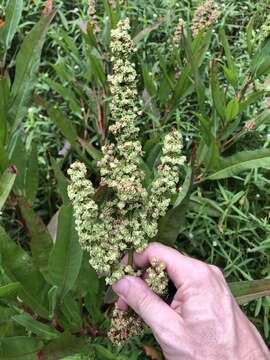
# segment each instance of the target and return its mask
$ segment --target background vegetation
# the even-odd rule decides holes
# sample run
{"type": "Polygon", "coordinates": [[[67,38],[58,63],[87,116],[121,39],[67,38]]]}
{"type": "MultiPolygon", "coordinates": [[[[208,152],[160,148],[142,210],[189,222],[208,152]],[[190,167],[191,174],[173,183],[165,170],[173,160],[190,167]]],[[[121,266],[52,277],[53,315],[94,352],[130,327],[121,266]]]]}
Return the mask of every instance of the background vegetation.
{"type": "MultiPolygon", "coordinates": [[[[88,264],[87,256],[80,250],[66,191],[66,169],[75,158],[86,162],[92,180],[98,184],[96,162],[100,157],[100,147],[106,139],[110,115],[109,109],[110,97],[107,76],[110,72],[110,31],[121,17],[128,16],[131,21],[133,37],[138,49],[134,59],[139,78],[140,102],[143,114],[139,121],[145,154],[142,166],[147,173],[146,182],[150,182],[159,158],[163,134],[174,126],[183,133],[188,166],[183,176],[183,190],[172,202],[172,208],[161,222],[157,240],[175,247],[189,255],[220,266],[243,308],[270,345],[269,323],[270,297],[259,297],[270,294],[270,229],[269,221],[270,193],[269,183],[270,151],[269,125],[270,121],[270,40],[261,36],[270,5],[268,0],[219,1],[220,17],[214,25],[193,38],[190,30],[194,11],[201,2],[184,0],[130,0],[122,4],[98,0],[95,20],[100,30],[96,33],[89,18],[87,1],[45,1],[1,0],[0,19],[0,211],[0,359],[60,359],[76,355],[78,359],[162,359],[161,354],[150,333],[120,349],[113,348],[106,336],[112,306],[110,292],[88,264]],[[186,25],[180,41],[173,42],[179,18],[183,18],[186,25]]],[[[96,196],[101,201],[104,194],[101,189],[96,196]]]]}

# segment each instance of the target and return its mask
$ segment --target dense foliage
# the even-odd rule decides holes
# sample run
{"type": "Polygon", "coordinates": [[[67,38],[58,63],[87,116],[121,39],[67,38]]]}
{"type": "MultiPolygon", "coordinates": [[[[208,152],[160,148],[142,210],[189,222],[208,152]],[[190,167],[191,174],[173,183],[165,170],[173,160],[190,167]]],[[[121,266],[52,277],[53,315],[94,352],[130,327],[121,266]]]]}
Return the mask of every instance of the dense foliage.
{"type": "Polygon", "coordinates": [[[115,348],[107,337],[114,297],[111,289],[89,264],[89,255],[80,247],[67,188],[69,184],[67,170],[72,162],[78,160],[87,166],[88,176],[95,188],[95,201],[101,206],[112,195],[106,186],[100,186],[98,163],[104,161],[102,150],[112,139],[109,128],[117,114],[113,111],[115,104],[110,81],[113,71],[111,35],[120,20],[130,18],[130,31],[136,51],[131,55],[138,78],[137,86],[131,87],[139,96],[137,124],[144,155],[138,165],[144,173],[143,185],[146,189],[155,178],[162,154],[162,144],[172,129],[183,135],[183,153],[187,159],[177,193],[172,196],[169,211],[160,219],[155,240],[174,246],[187,254],[222,267],[234,295],[269,343],[270,298],[262,295],[270,295],[270,236],[269,215],[270,193],[269,189],[270,143],[269,131],[270,113],[270,61],[270,29],[268,13],[270,8],[269,0],[220,1],[216,7],[213,1],[140,0],[114,1],[44,1],[2,0],[0,10],[0,308],[0,359],[63,359],[69,356],[79,359],[161,359],[162,355],[149,331],[121,348],[115,348]]]}

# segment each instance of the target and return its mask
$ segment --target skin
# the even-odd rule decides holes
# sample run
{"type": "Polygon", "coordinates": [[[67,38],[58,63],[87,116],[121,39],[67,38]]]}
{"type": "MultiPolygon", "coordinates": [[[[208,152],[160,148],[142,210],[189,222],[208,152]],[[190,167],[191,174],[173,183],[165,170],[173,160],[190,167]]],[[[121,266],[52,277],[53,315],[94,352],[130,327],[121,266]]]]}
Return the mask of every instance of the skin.
{"type": "Polygon", "coordinates": [[[139,278],[128,276],[113,285],[114,291],[119,295],[118,306],[121,310],[126,310],[129,305],[151,328],[156,339],[160,345],[167,360],[263,360],[270,359],[270,354],[259,333],[241,310],[233,298],[222,273],[218,268],[180,254],[178,251],[157,243],[153,243],[141,254],[135,254],[134,263],[137,268],[144,267],[148,265],[152,256],[166,263],[167,271],[177,290],[171,305],[166,304],[161,298],[154,294],[144,281],[139,278]]]}

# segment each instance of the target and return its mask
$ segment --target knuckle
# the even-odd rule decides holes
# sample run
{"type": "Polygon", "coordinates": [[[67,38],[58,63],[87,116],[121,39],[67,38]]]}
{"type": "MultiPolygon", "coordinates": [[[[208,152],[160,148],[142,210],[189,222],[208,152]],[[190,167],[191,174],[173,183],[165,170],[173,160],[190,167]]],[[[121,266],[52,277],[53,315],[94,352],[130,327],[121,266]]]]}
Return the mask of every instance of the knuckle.
{"type": "Polygon", "coordinates": [[[214,265],[209,265],[210,268],[219,278],[223,278],[224,277],[223,274],[222,270],[218,267],[214,265]]]}
{"type": "Polygon", "coordinates": [[[200,269],[199,268],[200,279],[207,280],[211,279],[212,275],[213,276],[210,266],[206,265],[202,265],[200,269]]]}

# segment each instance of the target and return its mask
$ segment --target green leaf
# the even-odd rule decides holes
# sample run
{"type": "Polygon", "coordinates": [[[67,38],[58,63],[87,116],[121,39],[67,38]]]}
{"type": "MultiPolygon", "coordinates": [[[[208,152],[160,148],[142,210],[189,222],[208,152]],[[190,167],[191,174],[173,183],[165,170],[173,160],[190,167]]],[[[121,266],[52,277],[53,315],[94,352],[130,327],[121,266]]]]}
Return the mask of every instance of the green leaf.
{"type": "Polygon", "coordinates": [[[221,65],[223,69],[224,73],[225,76],[229,84],[230,84],[235,88],[237,87],[238,81],[237,72],[235,72],[231,69],[223,65],[221,65]]]}
{"type": "Polygon", "coordinates": [[[180,199],[180,205],[172,209],[170,209],[164,217],[160,219],[159,224],[159,228],[158,233],[155,240],[170,246],[173,246],[178,236],[182,226],[185,219],[184,215],[188,207],[188,203],[191,189],[193,181],[193,176],[188,172],[187,177],[182,190],[184,195],[180,199]]]}
{"type": "Polygon", "coordinates": [[[212,180],[216,180],[231,177],[245,170],[252,169],[260,167],[265,168],[270,168],[270,149],[259,149],[261,150],[248,151],[244,151],[230,157],[224,158],[220,161],[219,168],[213,173],[208,176],[207,179],[212,180]]]}
{"type": "Polygon", "coordinates": [[[81,145],[94,160],[98,161],[102,159],[103,155],[101,151],[95,147],[89,142],[79,137],[78,136],[78,141],[79,141],[81,145]]]}
{"type": "MultiPolygon", "coordinates": [[[[81,310],[79,302],[75,300],[73,296],[72,296],[70,292],[65,298],[61,304],[61,316],[59,319],[60,325],[64,327],[64,328],[73,332],[75,332],[80,331],[82,327],[82,323],[81,310]]],[[[91,286],[90,283],[89,286],[91,286]]]]}
{"type": "Polygon", "coordinates": [[[136,43],[142,40],[143,39],[153,31],[157,29],[165,20],[165,18],[161,18],[158,22],[145,28],[138,33],[133,39],[133,42],[136,43]]]}
{"type": "Polygon", "coordinates": [[[42,49],[49,26],[56,12],[52,12],[49,16],[43,16],[40,20],[27,35],[24,40],[20,50],[16,58],[16,69],[14,82],[12,87],[9,117],[13,124],[13,128],[15,129],[27,111],[27,106],[31,92],[35,83],[37,70],[38,70],[40,59],[42,49]]]}
{"type": "Polygon", "coordinates": [[[39,178],[39,169],[38,158],[37,145],[34,143],[32,146],[30,153],[28,157],[28,162],[26,171],[25,176],[25,194],[26,198],[31,205],[33,205],[34,201],[35,201],[38,190],[39,178]]]}
{"type": "Polygon", "coordinates": [[[236,68],[235,64],[234,63],[229,45],[228,39],[225,32],[224,28],[220,28],[219,35],[221,41],[225,52],[227,64],[228,64],[228,68],[232,71],[237,75],[236,68]]]}
{"type": "Polygon", "coordinates": [[[73,290],[74,292],[80,296],[84,297],[87,292],[90,291],[92,295],[93,294],[97,294],[99,290],[99,280],[97,275],[95,271],[91,266],[89,263],[89,256],[87,252],[84,252],[83,255],[81,268],[73,290]]]}
{"type": "Polygon", "coordinates": [[[213,102],[217,113],[224,120],[225,120],[226,114],[225,95],[220,85],[217,75],[217,65],[216,61],[212,61],[211,72],[211,85],[213,102]]]}
{"type": "Polygon", "coordinates": [[[12,316],[16,314],[16,311],[13,309],[9,307],[6,307],[0,306],[0,339],[3,337],[9,337],[14,336],[14,323],[11,318],[12,316]]]}
{"type": "Polygon", "coordinates": [[[13,135],[9,141],[9,150],[8,148],[10,162],[11,164],[16,166],[17,170],[17,175],[15,183],[15,187],[22,192],[24,191],[25,183],[25,175],[27,163],[27,155],[24,143],[23,144],[22,137],[20,131],[16,131],[13,135]]]}
{"type": "Polygon", "coordinates": [[[257,51],[252,60],[250,68],[251,73],[253,77],[257,78],[264,74],[267,74],[270,70],[270,39],[268,40],[267,40],[263,47],[257,51]]]}
{"type": "Polygon", "coordinates": [[[239,113],[240,109],[239,103],[236,97],[234,97],[228,104],[226,108],[226,113],[225,111],[226,119],[229,122],[235,119],[239,113]]]}
{"type": "Polygon", "coordinates": [[[270,109],[267,109],[264,111],[255,118],[255,122],[257,127],[263,124],[269,124],[270,122],[270,109]]]}
{"type": "Polygon", "coordinates": [[[5,146],[4,145],[6,144],[8,128],[8,110],[9,90],[9,82],[7,76],[3,76],[3,78],[0,74],[0,148],[5,146]]]}
{"type": "Polygon", "coordinates": [[[75,95],[73,91],[70,88],[63,85],[51,79],[47,78],[46,81],[46,82],[51,88],[51,89],[60,94],[63,98],[65,100],[68,102],[70,110],[74,113],[79,114],[81,114],[81,107],[77,100],[75,95]]]}
{"type": "Polygon", "coordinates": [[[52,121],[54,121],[60,130],[63,135],[69,142],[74,148],[76,150],[78,146],[76,139],[77,138],[77,134],[75,129],[70,119],[67,118],[64,113],[48,104],[46,104],[46,108],[48,112],[48,114],[52,121]]]}
{"type": "Polygon", "coordinates": [[[53,319],[55,315],[55,313],[57,302],[58,291],[58,287],[54,285],[49,291],[48,293],[49,305],[49,315],[50,319],[53,319]]]}
{"type": "Polygon", "coordinates": [[[17,293],[20,287],[20,283],[16,282],[14,282],[0,287],[0,298],[3,298],[17,293]]]}
{"type": "Polygon", "coordinates": [[[247,96],[247,97],[244,101],[240,103],[240,110],[241,112],[246,110],[249,106],[257,102],[265,95],[265,92],[263,91],[258,91],[256,90],[247,96]]]}
{"type": "Polygon", "coordinates": [[[33,319],[29,314],[23,313],[25,314],[16,315],[12,317],[13,320],[25,328],[26,330],[31,332],[35,334],[40,338],[47,341],[58,338],[59,334],[59,332],[49,326],[42,323],[38,321],[33,319]]]}
{"type": "Polygon", "coordinates": [[[9,48],[11,44],[13,38],[17,30],[20,21],[24,3],[23,0],[9,0],[8,3],[6,10],[5,23],[3,27],[0,31],[0,39],[3,44],[6,52],[9,48]]]}
{"type": "Polygon", "coordinates": [[[183,186],[179,189],[179,193],[174,204],[174,208],[180,206],[186,197],[192,185],[193,180],[192,175],[193,177],[192,169],[189,165],[186,170],[186,177],[183,186]]]}
{"type": "Polygon", "coordinates": [[[33,311],[44,318],[48,318],[47,300],[48,286],[45,282],[44,279],[33,263],[31,257],[19,246],[15,242],[11,240],[2,227],[0,227],[0,246],[1,264],[5,272],[10,278],[13,281],[20,282],[21,286],[19,293],[20,298],[23,300],[25,305],[30,307],[33,311]]]}
{"type": "Polygon", "coordinates": [[[67,191],[68,181],[67,179],[62,172],[58,163],[55,159],[51,158],[51,162],[55,177],[57,181],[58,189],[59,192],[64,205],[68,205],[70,202],[67,191]]]}
{"type": "Polygon", "coordinates": [[[17,173],[16,167],[12,166],[5,170],[5,171],[0,177],[0,213],[3,208],[6,201],[12,189],[16,179],[17,173]]]}
{"type": "Polygon", "coordinates": [[[89,44],[90,45],[95,48],[98,48],[98,46],[94,32],[93,27],[90,21],[88,22],[87,23],[87,36],[85,38],[89,44]]]}
{"type": "Polygon", "coordinates": [[[29,205],[26,199],[21,197],[18,201],[19,201],[20,210],[29,234],[30,238],[30,243],[33,260],[35,264],[46,279],[48,279],[48,262],[49,256],[53,246],[53,242],[51,237],[45,225],[42,220],[33,210],[29,205]]]}
{"type": "Polygon", "coordinates": [[[239,282],[229,283],[230,288],[234,296],[239,304],[245,304],[261,297],[268,296],[270,295],[270,279],[262,279],[264,280],[245,281],[239,282]]]}
{"type": "Polygon", "coordinates": [[[75,225],[71,206],[63,206],[60,210],[58,218],[57,238],[49,259],[49,272],[51,279],[53,285],[57,285],[59,288],[60,296],[61,300],[74,285],[80,270],[82,258],[82,251],[78,239],[78,235],[75,228],[75,225]]]}
{"type": "Polygon", "coordinates": [[[41,98],[40,97],[36,97],[36,102],[47,110],[48,114],[52,121],[54,121],[60,130],[63,135],[68,141],[77,153],[81,160],[86,163],[88,167],[94,171],[95,171],[95,169],[90,161],[84,156],[78,143],[77,142],[77,135],[76,130],[72,123],[70,119],[67,119],[67,117],[63,112],[58,109],[57,109],[51,105],[41,98]]]}
{"type": "Polygon", "coordinates": [[[144,83],[144,85],[148,93],[151,97],[155,97],[157,93],[157,89],[155,83],[152,78],[150,74],[146,65],[147,64],[142,63],[141,65],[142,67],[142,71],[144,83]]]}
{"type": "Polygon", "coordinates": [[[89,56],[90,62],[93,69],[93,71],[95,75],[103,87],[106,87],[106,78],[104,68],[104,66],[101,59],[97,56],[97,54],[92,51],[88,54],[89,56]]]}
{"type": "Polygon", "coordinates": [[[113,353],[109,350],[103,346],[99,344],[93,344],[93,348],[94,348],[98,356],[101,356],[97,358],[99,359],[106,360],[128,360],[131,359],[125,356],[119,355],[118,356],[113,353]]]}
{"type": "Polygon", "coordinates": [[[192,194],[189,200],[189,209],[197,213],[203,212],[204,213],[211,217],[217,217],[219,218],[223,213],[223,211],[216,202],[210,199],[193,195],[192,194]]]}
{"type": "MultiPolygon", "coordinates": [[[[175,85],[172,98],[169,105],[170,111],[167,116],[165,120],[169,119],[174,110],[176,105],[185,97],[192,91],[193,84],[190,78],[192,71],[190,64],[188,64],[181,70],[181,74],[175,85]]],[[[212,31],[208,31],[208,32],[204,34],[202,33],[198,35],[192,44],[192,52],[195,56],[196,66],[200,67],[202,64],[206,53],[209,47],[212,35],[212,31]]]]}
{"type": "Polygon", "coordinates": [[[191,67],[194,78],[194,84],[197,95],[198,100],[198,104],[200,111],[203,115],[204,112],[205,104],[205,89],[200,75],[199,66],[200,66],[197,61],[197,54],[192,52],[192,45],[189,37],[187,33],[184,30],[183,37],[184,49],[185,51],[187,60],[191,67]]]}
{"type": "Polygon", "coordinates": [[[42,341],[37,338],[24,336],[15,336],[17,337],[12,337],[0,338],[0,360],[8,360],[10,359],[15,360],[37,360],[37,353],[42,349],[43,345],[42,341]]]}
{"type": "Polygon", "coordinates": [[[247,26],[246,37],[247,47],[249,55],[251,56],[253,52],[253,41],[254,23],[254,17],[252,17],[249,22],[247,26]]]}
{"type": "Polygon", "coordinates": [[[106,14],[108,17],[110,21],[111,28],[115,28],[118,22],[119,17],[116,11],[115,12],[112,6],[108,0],[103,0],[104,5],[106,14]]]}
{"type": "Polygon", "coordinates": [[[52,341],[47,345],[46,345],[42,351],[42,359],[47,360],[61,360],[65,357],[83,353],[89,346],[89,337],[80,336],[80,337],[74,335],[74,336],[67,332],[63,332],[58,339],[52,341]]]}

